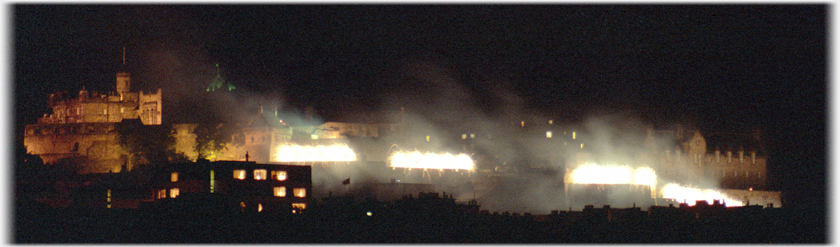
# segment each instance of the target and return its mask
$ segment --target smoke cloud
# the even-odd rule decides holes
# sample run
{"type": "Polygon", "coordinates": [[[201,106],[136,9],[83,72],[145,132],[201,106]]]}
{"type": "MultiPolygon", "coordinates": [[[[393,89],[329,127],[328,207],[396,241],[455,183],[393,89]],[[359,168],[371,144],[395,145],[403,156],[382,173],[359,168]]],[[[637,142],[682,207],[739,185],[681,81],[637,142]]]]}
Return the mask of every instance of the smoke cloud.
{"type": "MultiPolygon", "coordinates": [[[[433,184],[435,188],[463,202],[474,199],[486,210],[543,213],[553,210],[582,207],[570,201],[564,178],[573,168],[588,163],[606,166],[648,167],[657,172],[657,186],[672,183],[684,184],[713,189],[717,188],[717,177],[687,177],[665,172],[689,169],[686,162],[668,163],[666,168],[661,161],[662,151],[674,156],[680,144],[673,133],[651,132],[650,125],[630,112],[592,112],[581,122],[570,122],[554,118],[567,114],[535,111],[527,107],[528,102],[516,94],[516,80],[494,75],[467,82],[454,64],[439,57],[423,56],[403,61],[391,76],[391,88],[379,96],[381,108],[375,118],[400,127],[393,134],[374,138],[352,138],[345,140],[316,140],[309,144],[345,143],[357,150],[358,162],[313,163],[313,196],[322,197],[329,193],[340,194],[349,193],[364,194],[365,188],[397,180],[406,183],[433,184]],[[391,169],[386,158],[395,151],[414,151],[470,155],[478,163],[475,171],[391,169]],[[351,186],[341,183],[347,178],[351,178],[351,186]],[[551,131],[552,138],[547,137],[547,131],[551,131]]],[[[176,52],[160,48],[149,53],[150,69],[156,72],[152,79],[166,83],[171,104],[187,113],[198,107],[211,110],[217,118],[232,122],[248,119],[261,110],[268,123],[280,125],[279,119],[291,126],[318,126],[325,122],[313,109],[303,111],[287,106],[279,92],[254,92],[242,87],[237,94],[216,94],[211,98],[204,95],[204,88],[217,75],[216,66],[203,54],[176,52]]],[[[604,204],[632,202],[638,197],[621,191],[611,191],[604,204]]],[[[173,122],[190,122],[190,119],[177,119],[173,122]]]]}

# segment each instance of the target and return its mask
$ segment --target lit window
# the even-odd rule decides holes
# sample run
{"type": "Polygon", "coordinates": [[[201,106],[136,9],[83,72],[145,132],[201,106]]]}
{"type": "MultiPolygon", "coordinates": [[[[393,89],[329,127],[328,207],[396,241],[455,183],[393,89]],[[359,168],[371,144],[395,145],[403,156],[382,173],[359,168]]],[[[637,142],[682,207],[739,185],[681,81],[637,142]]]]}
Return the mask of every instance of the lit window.
{"type": "Polygon", "coordinates": [[[551,131],[547,131],[546,134],[546,138],[550,138],[548,139],[552,138],[552,133],[551,131]]]}
{"type": "Polygon", "coordinates": [[[244,170],[234,170],[233,172],[233,176],[235,179],[244,180],[246,176],[246,171],[244,170]]]}
{"type": "Polygon", "coordinates": [[[214,193],[215,191],[215,183],[214,170],[211,170],[210,173],[210,193],[214,193]]]}
{"type": "Polygon", "coordinates": [[[173,188],[171,189],[170,190],[170,198],[176,198],[179,194],[179,189],[177,188],[173,188]]]}
{"type": "Polygon", "coordinates": [[[265,180],[267,175],[266,176],[267,172],[265,169],[258,169],[254,170],[254,179],[257,180],[265,180]]]}
{"type": "Polygon", "coordinates": [[[306,189],[304,188],[294,188],[293,191],[294,196],[297,197],[301,198],[306,197],[306,189]]]}
{"type": "Polygon", "coordinates": [[[166,190],[164,189],[160,190],[158,192],[157,198],[159,199],[166,198],[166,190]]]}
{"type": "Polygon", "coordinates": [[[292,203],[292,208],[295,209],[302,210],[306,208],[306,204],[304,203],[292,203]]]}
{"type": "Polygon", "coordinates": [[[462,134],[462,139],[466,139],[467,138],[467,134],[462,134]]]}
{"type": "Polygon", "coordinates": [[[257,209],[258,212],[261,212],[263,209],[263,207],[261,203],[259,203],[257,209]]]}
{"type": "Polygon", "coordinates": [[[430,141],[430,136],[426,136],[426,140],[427,142],[430,141]]]}
{"type": "Polygon", "coordinates": [[[475,138],[475,134],[473,133],[471,133],[470,136],[471,139],[474,139],[475,138]]]}
{"type": "Polygon", "coordinates": [[[525,123],[524,121],[521,121],[521,127],[524,127],[525,123]]]}
{"type": "Polygon", "coordinates": [[[284,181],[287,179],[287,175],[286,171],[272,171],[272,177],[279,181],[284,181]]]}
{"type": "Polygon", "coordinates": [[[178,180],[178,174],[177,172],[173,172],[172,174],[171,172],[171,182],[177,182],[178,180]]]}
{"type": "Polygon", "coordinates": [[[576,139],[576,132],[572,132],[572,136],[573,140],[576,139]]]}
{"type": "Polygon", "coordinates": [[[282,187],[274,187],[274,196],[277,197],[285,197],[286,195],[286,187],[280,186],[282,187]]]}
{"type": "Polygon", "coordinates": [[[553,120],[548,120],[548,124],[551,125],[553,124],[553,120]]]}

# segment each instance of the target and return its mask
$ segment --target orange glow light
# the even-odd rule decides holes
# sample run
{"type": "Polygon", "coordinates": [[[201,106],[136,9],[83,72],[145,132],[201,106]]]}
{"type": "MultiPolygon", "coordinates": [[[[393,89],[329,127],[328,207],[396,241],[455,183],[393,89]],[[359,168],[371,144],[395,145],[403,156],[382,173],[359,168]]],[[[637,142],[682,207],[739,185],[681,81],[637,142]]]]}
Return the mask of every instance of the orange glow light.
{"type": "Polygon", "coordinates": [[[295,197],[304,198],[306,195],[306,189],[304,188],[294,188],[293,191],[295,197]]]}

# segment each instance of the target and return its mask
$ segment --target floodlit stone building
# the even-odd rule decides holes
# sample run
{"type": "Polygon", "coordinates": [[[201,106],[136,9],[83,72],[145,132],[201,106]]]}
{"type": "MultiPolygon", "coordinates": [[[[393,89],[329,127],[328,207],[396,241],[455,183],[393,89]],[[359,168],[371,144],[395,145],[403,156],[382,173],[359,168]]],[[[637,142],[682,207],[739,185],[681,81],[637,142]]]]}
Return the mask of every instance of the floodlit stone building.
{"type": "Polygon", "coordinates": [[[119,172],[124,169],[132,169],[126,152],[121,148],[114,125],[125,120],[138,119],[145,125],[160,125],[162,116],[162,94],[161,89],[151,93],[137,92],[130,92],[130,73],[119,71],[116,75],[116,90],[105,94],[80,90],[76,98],[63,92],[49,94],[48,103],[53,112],[39,118],[38,123],[25,126],[24,144],[28,153],[38,155],[47,163],[53,163],[64,158],[78,157],[88,159],[77,171],[83,173],[119,172]]]}
{"type": "MultiPolygon", "coordinates": [[[[766,189],[768,177],[767,170],[767,156],[760,136],[760,132],[756,130],[751,133],[708,133],[704,136],[700,131],[693,131],[689,136],[684,129],[677,127],[676,131],[666,133],[676,139],[678,143],[677,147],[651,151],[656,154],[660,161],[663,175],[669,175],[677,177],[694,177],[719,180],[719,187],[727,189],[766,189]]],[[[648,130],[648,139],[653,138],[653,132],[648,130]]]]}

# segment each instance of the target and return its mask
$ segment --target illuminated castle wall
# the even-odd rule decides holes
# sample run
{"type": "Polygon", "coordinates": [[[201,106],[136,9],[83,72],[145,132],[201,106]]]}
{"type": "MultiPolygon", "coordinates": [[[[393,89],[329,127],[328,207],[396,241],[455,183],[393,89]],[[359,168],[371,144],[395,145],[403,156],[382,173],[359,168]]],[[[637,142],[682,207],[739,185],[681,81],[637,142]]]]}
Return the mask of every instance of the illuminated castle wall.
{"type": "Polygon", "coordinates": [[[121,171],[123,165],[127,165],[127,155],[120,147],[113,123],[66,123],[64,124],[39,124],[26,126],[24,143],[28,153],[40,156],[45,163],[54,163],[63,158],[80,157],[89,158],[90,162],[79,168],[80,173],[94,173],[117,172],[121,171]]]}
{"type": "MultiPolygon", "coordinates": [[[[737,189],[764,189],[767,185],[767,159],[761,148],[761,141],[757,131],[751,134],[747,133],[709,133],[706,138],[698,131],[694,131],[691,137],[683,135],[684,131],[678,128],[676,132],[669,132],[674,134],[679,143],[677,147],[652,150],[657,156],[660,162],[661,174],[676,177],[694,177],[713,178],[718,180],[722,188],[737,189]],[[688,166],[676,166],[677,163],[688,164],[688,166]]],[[[652,139],[652,132],[648,130],[648,139],[652,139]]]]}
{"type": "Polygon", "coordinates": [[[140,119],[144,125],[161,125],[162,93],[160,89],[153,93],[147,94],[143,92],[130,92],[130,74],[126,72],[117,72],[116,77],[116,91],[105,94],[101,94],[83,89],[79,91],[78,97],[72,98],[62,92],[53,93],[49,95],[48,104],[52,110],[52,114],[46,114],[35,124],[25,126],[24,144],[28,153],[38,155],[47,163],[53,163],[63,158],[77,157],[91,159],[84,167],[79,167],[77,172],[84,173],[118,172],[125,168],[130,169],[131,165],[124,150],[120,147],[114,124],[121,122],[125,119],[140,119]]]}
{"type": "Polygon", "coordinates": [[[77,98],[72,98],[61,92],[49,94],[48,104],[52,110],[53,114],[46,114],[38,120],[39,124],[91,123],[111,123],[120,122],[124,119],[140,119],[146,125],[161,125],[162,105],[161,89],[149,94],[142,92],[128,92],[128,73],[120,71],[117,75],[117,91],[106,94],[92,93],[84,89],[80,90],[77,98]]]}

